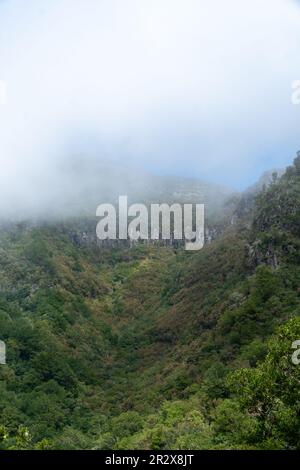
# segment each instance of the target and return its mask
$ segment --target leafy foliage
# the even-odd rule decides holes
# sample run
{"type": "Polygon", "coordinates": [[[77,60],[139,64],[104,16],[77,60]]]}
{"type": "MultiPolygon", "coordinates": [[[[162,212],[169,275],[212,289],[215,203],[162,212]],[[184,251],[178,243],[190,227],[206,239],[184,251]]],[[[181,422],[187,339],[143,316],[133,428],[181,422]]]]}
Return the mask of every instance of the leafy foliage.
{"type": "Polygon", "coordinates": [[[300,338],[300,236],[300,156],[280,179],[274,177],[271,186],[260,193],[252,210],[224,231],[223,235],[199,252],[191,254],[175,247],[145,244],[100,247],[91,242],[84,242],[78,226],[72,222],[33,226],[24,223],[2,229],[0,239],[0,333],[7,346],[7,364],[0,367],[0,447],[7,449],[165,449],[300,449],[300,367],[292,363],[292,343],[300,338]]]}

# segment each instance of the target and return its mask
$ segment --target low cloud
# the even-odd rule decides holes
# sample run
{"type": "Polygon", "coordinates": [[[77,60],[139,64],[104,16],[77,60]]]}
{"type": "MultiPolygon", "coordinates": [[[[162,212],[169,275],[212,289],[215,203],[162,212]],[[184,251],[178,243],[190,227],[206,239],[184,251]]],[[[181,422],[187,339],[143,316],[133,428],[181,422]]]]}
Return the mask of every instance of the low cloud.
{"type": "Polygon", "coordinates": [[[286,0],[227,0],[200,1],[196,0],[45,0],[41,2],[37,0],[5,0],[0,3],[0,79],[7,84],[5,107],[0,105],[0,149],[2,208],[29,206],[36,207],[52,200],[56,194],[64,194],[64,170],[74,159],[98,159],[159,173],[192,176],[241,188],[253,183],[262,171],[268,168],[288,164],[299,146],[300,108],[291,105],[291,83],[300,78],[300,10],[298,2],[286,0]]]}

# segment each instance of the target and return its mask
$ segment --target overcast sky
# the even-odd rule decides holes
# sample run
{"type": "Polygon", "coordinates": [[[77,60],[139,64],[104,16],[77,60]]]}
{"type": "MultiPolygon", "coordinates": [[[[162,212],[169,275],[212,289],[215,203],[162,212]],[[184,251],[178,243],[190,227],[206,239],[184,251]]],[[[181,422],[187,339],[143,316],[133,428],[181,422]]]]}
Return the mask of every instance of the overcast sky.
{"type": "Polygon", "coordinates": [[[300,78],[300,10],[298,2],[286,0],[0,0],[0,80],[5,81],[7,88],[6,104],[0,104],[0,183],[3,191],[16,192],[25,187],[37,188],[41,175],[54,174],[64,161],[75,156],[104,158],[140,166],[157,173],[193,176],[241,189],[253,183],[265,169],[289,164],[300,146],[300,106],[291,105],[291,82],[300,78]]]}

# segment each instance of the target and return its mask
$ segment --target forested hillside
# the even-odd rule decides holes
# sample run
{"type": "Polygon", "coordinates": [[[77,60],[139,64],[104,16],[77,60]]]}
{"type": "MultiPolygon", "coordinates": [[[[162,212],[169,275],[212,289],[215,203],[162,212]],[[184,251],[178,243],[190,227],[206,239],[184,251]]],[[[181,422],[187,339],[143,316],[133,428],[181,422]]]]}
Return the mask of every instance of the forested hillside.
{"type": "Polygon", "coordinates": [[[235,215],[218,238],[198,252],[187,252],[181,248],[144,244],[111,247],[99,246],[93,242],[79,243],[76,222],[32,224],[20,223],[2,227],[0,238],[0,336],[7,346],[7,365],[0,365],[0,439],[2,448],[115,449],[300,449],[300,367],[292,363],[292,343],[300,338],[300,155],[281,178],[274,176],[271,185],[254,196],[250,204],[242,197],[236,201],[235,215]]]}

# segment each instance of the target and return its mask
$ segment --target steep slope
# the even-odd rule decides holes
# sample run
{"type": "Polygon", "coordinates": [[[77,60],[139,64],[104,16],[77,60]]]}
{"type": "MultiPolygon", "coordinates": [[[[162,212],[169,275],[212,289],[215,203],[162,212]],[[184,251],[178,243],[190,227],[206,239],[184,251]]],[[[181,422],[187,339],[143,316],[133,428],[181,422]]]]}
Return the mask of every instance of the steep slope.
{"type": "Polygon", "coordinates": [[[92,241],[83,244],[76,235],[76,222],[38,225],[17,224],[2,230],[0,242],[0,337],[7,343],[7,365],[0,367],[0,422],[12,437],[3,440],[2,447],[113,448],[299,448],[299,369],[290,362],[289,345],[300,337],[298,315],[300,303],[299,233],[300,171],[299,156],[285,174],[258,195],[253,211],[236,215],[235,223],[227,226],[223,235],[196,254],[164,246],[138,245],[131,247],[100,248],[92,241]],[[268,352],[267,342],[281,324],[280,345],[274,339],[268,352]],[[30,436],[23,432],[29,427],[30,436]]]}

